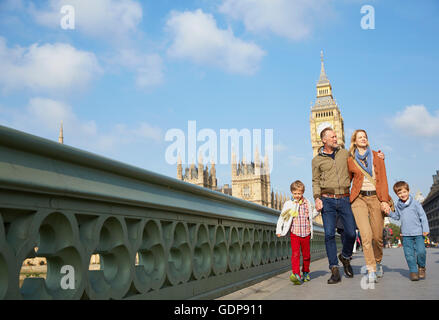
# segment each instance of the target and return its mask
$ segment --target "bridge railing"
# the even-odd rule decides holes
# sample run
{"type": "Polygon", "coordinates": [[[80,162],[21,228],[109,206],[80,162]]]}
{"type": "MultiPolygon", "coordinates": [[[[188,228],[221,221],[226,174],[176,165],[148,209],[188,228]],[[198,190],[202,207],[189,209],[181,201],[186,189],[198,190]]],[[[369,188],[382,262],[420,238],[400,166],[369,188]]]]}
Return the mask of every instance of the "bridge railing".
{"type": "MultiPolygon", "coordinates": [[[[218,297],[287,270],[290,266],[291,249],[288,237],[276,238],[275,231],[278,211],[83,151],[8,128],[0,126],[0,299],[209,299],[218,297]],[[26,267],[23,262],[35,257],[41,257],[43,273],[27,274],[20,282],[26,267]],[[99,260],[98,268],[91,266],[99,260]]],[[[323,229],[316,225],[311,247],[313,259],[325,257],[323,229]]]]}

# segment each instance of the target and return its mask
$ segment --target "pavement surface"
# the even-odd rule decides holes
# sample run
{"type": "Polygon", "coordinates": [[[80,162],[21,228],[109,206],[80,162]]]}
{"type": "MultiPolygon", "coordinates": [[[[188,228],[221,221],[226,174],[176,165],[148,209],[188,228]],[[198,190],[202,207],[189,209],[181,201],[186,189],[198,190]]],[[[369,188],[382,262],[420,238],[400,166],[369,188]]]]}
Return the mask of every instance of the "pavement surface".
{"type": "Polygon", "coordinates": [[[344,274],[342,264],[339,262],[342,279],[340,283],[331,285],[327,284],[330,274],[327,258],[322,259],[312,262],[310,268],[311,281],[295,286],[289,279],[291,271],[286,272],[248,287],[219,298],[218,300],[302,300],[320,299],[325,300],[331,299],[362,300],[378,300],[393,299],[422,300],[439,299],[439,248],[427,248],[426,279],[417,281],[410,281],[408,268],[402,248],[384,248],[383,264],[384,276],[373,285],[366,282],[365,274],[360,273],[366,268],[362,251],[355,253],[351,261],[354,273],[354,278],[347,278],[344,274]]]}

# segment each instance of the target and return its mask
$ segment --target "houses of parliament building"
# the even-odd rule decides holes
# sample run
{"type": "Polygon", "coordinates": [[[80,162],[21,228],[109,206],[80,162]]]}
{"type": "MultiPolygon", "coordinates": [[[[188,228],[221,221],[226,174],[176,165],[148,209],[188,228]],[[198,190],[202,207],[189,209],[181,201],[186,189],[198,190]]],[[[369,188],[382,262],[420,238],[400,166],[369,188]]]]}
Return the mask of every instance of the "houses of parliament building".
{"type": "Polygon", "coordinates": [[[239,198],[264,206],[280,210],[287,199],[286,195],[282,195],[277,192],[275,193],[271,190],[270,173],[267,155],[262,162],[257,149],[254,156],[254,162],[246,162],[245,159],[238,163],[234,151],[232,155],[231,173],[232,181],[231,187],[228,183],[221,187],[218,186],[216,175],[215,163],[211,162],[210,171],[207,164],[205,167],[201,158],[198,160],[198,166],[192,163],[184,172],[180,158],[177,165],[177,179],[227,194],[239,198]]]}
{"type": "MultiPolygon", "coordinates": [[[[217,183],[215,164],[211,163],[210,172],[207,164],[205,168],[201,159],[199,159],[197,167],[193,162],[184,172],[180,158],[177,165],[177,178],[184,181],[237,197],[248,201],[279,210],[288,198],[285,194],[273,193],[271,186],[270,174],[268,168],[268,156],[262,162],[257,149],[254,156],[254,162],[237,161],[234,153],[232,153],[231,175],[232,181],[231,186],[226,184],[220,188],[217,183]]],[[[339,145],[344,147],[345,143],[344,134],[344,125],[340,110],[333,96],[332,86],[326,74],[323,59],[323,52],[321,52],[321,70],[319,79],[316,86],[317,92],[316,100],[311,109],[310,122],[311,144],[313,151],[313,157],[317,154],[318,150],[322,145],[320,138],[320,132],[327,127],[332,127],[337,135],[339,145]]],[[[320,215],[316,221],[321,223],[320,215]]]]}

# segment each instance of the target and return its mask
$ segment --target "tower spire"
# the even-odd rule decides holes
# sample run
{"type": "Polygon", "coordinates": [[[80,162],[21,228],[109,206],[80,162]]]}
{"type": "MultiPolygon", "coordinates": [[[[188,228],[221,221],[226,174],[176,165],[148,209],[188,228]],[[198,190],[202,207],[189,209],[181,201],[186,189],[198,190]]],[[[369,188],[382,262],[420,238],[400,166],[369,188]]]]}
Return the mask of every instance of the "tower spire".
{"type": "Polygon", "coordinates": [[[317,90],[317,98],[324,97],[331,97],[331,99],[333,99],[332,92],[332,87],[328,78],[325,71],[323,55],[323,50],[321,50],[321,55],[320,53],[321,59],[321,70],[319,79],[316,86],[317,90]]]}
{"type": "Polygon", "coordinates": [[[177,178],[181,180],[183,180],[183,175],[182,164],[182,160],[180,154],[181,153],[178,153],[177,170],[177,178]]]}
{"type": "Polygon", "coordinates": [[[321,55],[320,53],[321,59],[321,71],[319,80],[318,84],[328,84],[329,82],[329,81],[326,74],[324,66],[324,61],[323,50],[321,50],[321,55]]]}
{"type": "Polygon", "coordinates": [[[255,165],[256,163],[259,167],[261,165],[261,161],[259,151],[258,145],[256,145],[255,152],[255,156],[254,154],[255,160],[255,165]]]}
{"type": "Polygon", "coordinates": [[[211,185],[214,191],[217,187],[217,183],[216,172],[215,163],[212,157],[211,162],[211,167],[210,172],[212,181],[211,185]]]}
{"type": "Polygon", "coordinates": [[[238,168],[237,164],[236,155],[234,147],[232,147],[231,165],[232,171],[232,177],[235,177],[237,174],[237,168],[238,168]]]}
{"type": "Polygon", "coordinates": [[[59,135],[59,143],[64,144],[63,129],[63,122],[61,119],[61,123],[59,135]]]}

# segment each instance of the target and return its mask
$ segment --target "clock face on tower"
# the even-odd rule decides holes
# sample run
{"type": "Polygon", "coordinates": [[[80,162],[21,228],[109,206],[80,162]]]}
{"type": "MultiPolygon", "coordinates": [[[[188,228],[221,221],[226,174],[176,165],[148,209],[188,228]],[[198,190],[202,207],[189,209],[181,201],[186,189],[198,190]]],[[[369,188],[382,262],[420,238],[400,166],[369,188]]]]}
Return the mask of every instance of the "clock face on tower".
{"type": "Polygon", "coordinates": [[[318,123],[317,130],[317,134],[319,138],[320,136],[320,134],[322,130],[328,127],[332,127],[332,124],[329,122],[323,122],[319,124],[318,123]]]}

